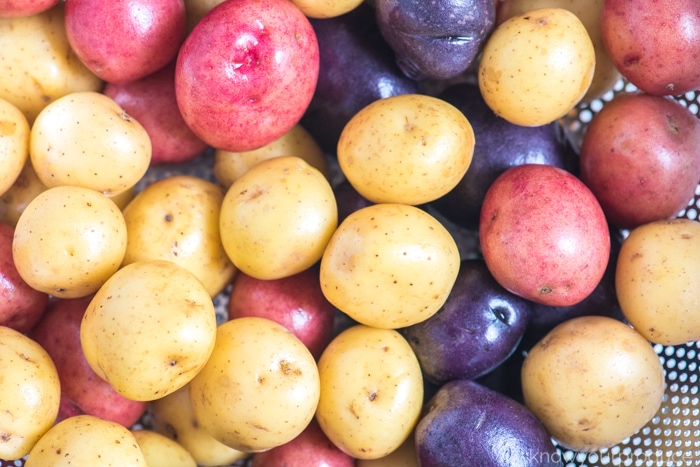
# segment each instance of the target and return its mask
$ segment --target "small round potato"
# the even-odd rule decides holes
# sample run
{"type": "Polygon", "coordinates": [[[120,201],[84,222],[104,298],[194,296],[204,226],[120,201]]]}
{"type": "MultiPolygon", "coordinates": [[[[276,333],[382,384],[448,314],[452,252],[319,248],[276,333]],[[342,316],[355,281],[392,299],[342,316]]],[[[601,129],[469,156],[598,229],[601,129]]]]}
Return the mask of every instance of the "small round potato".
{"type": "Polygon", "coordinates": [[[212,297],[218,294],[230,283],[236,272],[235,267],[228,257],[222,245],[219,230],[219,217],[224,194],[223,190],[215,184],[204,179],[188,175],[179,175],[161,179],[145,187],[127,206],[123,211],[127,229],[127,246],[123,266],[138,261],[159,259],[171,261],[189,270],[204,284],[212,297]]]}
{"type": "Polygon", "coordinates": [[[197,467],[197,464],[189,452],[181,445],[172,439],[151,430],[145,429],[130,429],[144,455],[148,467],[197,467]]]}
{"type": "Polygon", "coordinates": [[[126,251],[127,239],[126,225],[121,211],[111,200],[96,191],[80,187],[65,186],[47,189],[33,199],[18,219],[13,240],[13,258],[20,276],[33,288],[57,297],[74,298],[86,296],[93,293],[113,274],[119,269],[126,251]]]}
{"type": "Polygon", "coordinates": [[[59,378],[55,365],[46,351],[36,342],[18,331],[4,326],[0,327],[0,459],[5,460],[20,459],[29,453],[34,445],[54,423],[58,414],[61,394],[59,378]]]}
{"type": "Polygon", "coordinates": [[[595,69],[595,49],[586,28],[575,14],[563,8],[542,8],[509,18],[497,27],[485,44],[478,70],[478,83],[484,99],[490,108],[498,115],[512,123],[524,126],[541,126],[561,118],[579,103],[590,87],[595,69]]]}
{"type": "Polygon", "coordinates": [[[0,196],[0,221],[4,222],[15,227],[20,216],[30,202],[47,188],[37,176],[29,160],[27,160],[15,182],[5,193],[0,196]]]}
{"type": "Polygon", "coordinates": [[[220,325],[217,332],[215,349],[206,365],[190,384],[190,395],[193,409],[198,423],[216,439],[233,448],[246,452],[256,452],[265,451],[284,444],[297,436],[307,427],[314,415],[318,403],[320,388],[318,369],[312,355],[302,342],[280,324],[264,318],[252,317],[243,317],[230,320],[220,325]]]}
{"type": "Polygon", "coordinates": [[[10,189],[20,174],[28,159],[29,151],[29,139],[30,129],[28,121],[22,112],[15,106],[6,100],[0,99],[0,196],[10,189]]]}
{"type": "Polygon", "coordinates": [[[38,441],[30,452],[25,463],[25,467],[41,467],[108,466],[117,465],[121,467],[149,467],[143,454],[135,438],[128,429],[119,424],[89,415],[77,415],[65,419],[55,425],[38,441]]]}
{"type": "Polygon", "coordinates": [[[470,165],[474,151],[475,139],[471,124],[462,112],[444,100],[422,94],[403,94],[374,101],[355,114],[343,129],[338,144],[337,155],[340,168],[352,186],[365,198],[376,203],[400,203],[416,205],[432,201],[446,194],[459,183],[470,165]]]}
{"type": "Polygon", "coordinates": [[[615,319],[601,316],[583,316],[566,321],[555,328],[530,350],[522,366],[521,379],[525,404],[542,422],[550,434],[563,446],[573,450],[590,452],[610,447],[619,443],[643,427],[656,413],[662,402],[665,384],[663,367],[658,356],[648,341],[628,325],[615,319]]]}
{"type": "Polygon", "coordinates": [[[164,397],[188,383],[202,368],[212,352],[216,335],[216,315],[211,297],[200,281],[190,272],[172,262],[161,260],[135,262],[122,268],[103,285],[89,303],[81,324],[80,339],[86,360],[98,376],[109,382],[118,393],[131,400],[149,401],[164,397]]]}
{"type": "Polygon", "coordinates": [[[621,246],[616,266],[615,285],[619,304],[625,317],[640,334],[652,342],[667,345],[680,345],[692,341],[700,340],[700,246],[700,222],[684,219],[675,219],[647,223],[632,230],[621,246]]]}
{"type": "Polygon", "coordinates": [[[361,4],[363,0],[291,0],[307,17],[323,19],[324,18],[333,18],[348,13],[353,10],[361,4]]]}
{"type": "Polygon", "coordinates": [[[47,187],[69,185],[90,188],[109,196],[115,196],[135,186],[141,179],[150,165],[152,150],[150,137],[142,125],[130,116],[111,98],[99,92],[77,92],[61,97],[45,107],[37,117],[31,129],[29,150],[32,163],[38,176],[47,187]]]}
{"type": "Polygon", "coordinates": [[[423,400],[423,379],[418,361],[411,347],[397,331],[356,325],[340,333],[327,347],[319,360],[318,367],[321,380],[321,392],[316,417],[323,431],[334,444],[349,455],[359,459],[379,459],[398,449],[412,433],[421,411],[423,400]]]}
{"type": "Polygon", "coordinates": [[[396,328],[405,327],[426,320],[440,309],[446,300],[456,280],[460,263],[460,254],[454,239],[446,228],[431,215],[414,206],[398,204],[375,204],[353,212],[340,225],[330,240],[321,260],[320,269],[320,279],[323,293],[332,304],[359,323],[380,328],[396,328]]]}
{"type": "Polygon", "coordinates": [[[220,230],[224,249],[235,266],[246,274],[259,279],[277,279],[293,275],[309,268],[319,260],[338,222],[338,211],[333,190],[329,182],[322,173],[297,156],[280,156],[260,162],[232,184],[223,200],[220,217],[220,230]]]}

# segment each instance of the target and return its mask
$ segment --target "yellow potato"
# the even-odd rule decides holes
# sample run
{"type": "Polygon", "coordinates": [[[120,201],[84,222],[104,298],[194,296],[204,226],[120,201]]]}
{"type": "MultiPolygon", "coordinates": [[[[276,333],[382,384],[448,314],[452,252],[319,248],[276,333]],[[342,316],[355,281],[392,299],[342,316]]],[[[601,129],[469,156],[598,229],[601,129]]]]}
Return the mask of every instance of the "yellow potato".
{"type": "Polygon", "coordinates": [[[553,7],[564,8],[574,13],[581,21],[585,27],[590,37],[595,50],[595,69],[591,84],[581,102],[587,102],[599,98],[612,89],[621,76],[606,51],[602,42],[600,23],[600,14],[604,0],[503,0],[498,9],[498,24],[511,17],[523,14],[535,9],[553,7]]]}
{"type": "Polygon", "coordinates": [[[4,194],[11,188],[21,172],[28,158],[29,152],[29,137],[30,129],[28,121],[22,112],[15,106],[9,102],[0,98],[0,195],[4,194]]]}
{"type": "Polygon", "coordinates": [[[291,0],[307,17],[314,18],[330,18],[339,16],[350,12],[361,4],[363,0],[291,0]]]}
{"type": "Polygon", "coordinates": [[[580,451],[595,451],[618,444],[644,426],[654,415],[661,405],[665,385],[663,367],[658,356],[648,341],[628,325],[612,318],[600,316],[586,316],[571,319],[556,327],[530,350],[522,366],[521,381],[525,404],[543,423],[547,430],[564,447],[580,451]]]}
{"type": "Polygon", "coordinates": [[[320,387],[318,370],[313,356],[300,340],[280,324],[263,318],[253,317],[234,318],[222,324],[218,328],[215,348],[206,365],[190,384],[190,394],[193,410],[200,425],[219,441],[235,449],[246,452],[258,452],[268,450],[292,440],[304,430],[313,418],[318,403],[320,387]]]}
{"type": "Polygon", "coordinates": [[[418,459],[416,453],[416,446],[414,434],[412,433],[401,446],[387,455],[376,459],[358,459],[356,462],[356,467],[418,467],[418,459]]]}
{"type": "Polygon", "coordinates": [[[223,2],[225,0],[185,0],[186,18],[187,30],[188,34],[200,20],[206,14],[214,7],[223,2]]]}
{"type": "Polygon", "coordinates": [[[220,217],[220,230],[224,249],[235,266],[246,274],[259,279],[277,279],[293,275],[307,269],[319,260],[338,222],[338,214],[334,191],[324,175],[297,156],[282,156],[260,162],[232,184],[223,200],[220,217]]]}
{"type": "Polygon", "coordinates": [[[128,204],[133,200],[137,193],[136,187],[132,187],[123,192],[113,196],[107,196],[123,211],[128,204]]]}
{"type": "Polygon", "coordinates": [[[543,8],[510,18],[496,28],[485,44],[478,69],[478,83],[485,101],[496,114],[512,123],[525,126],[538,126],[550,123],[562,117],[579,103],[590,87],[595,69],[595,49],[586,28],[575,14],[563,8],[543,8]]]}
{"type": "Polygon", "coordinates": [[[460,264],[459,251],[454,239],[444,226],[428,213],[416,207],[398,204],[375,204],[353,212],[341,224],[333,235],[322,257],[320,267],[320,279],[323,293],[332,304],[359,323],[381,328],[399,328],[422,322],[437,312],[445,302],[455,282],[460,264]]]}
{"type": "Polygon", "coordinates": [[[190,398],[189,383],[176,391],[162,398],[152,401],[150,406],[151,424],[154,430],[176,441],[188,451],[200,467],[216,467],[233,463],[245,459],[249,454],[232,448],[220,442],[210,435],[196,420],[190,398]]]}
{"type": "Polygon", "coordinates": [[[32,163],[38,177],[49,187],[68,185],[90,188],[109,196],[115,196],[135,186],[141,179],[150,165],[152,150],[150,137],[142,125],[126,113],[111,97],[95,92],[77,92],[61,97],[45,107],[37,117],[31,129],[29,150],[32,163]]]}
{"type": "Polygon", "coordinates": [[[120,269],[98,291],[87,306],[80,330],[80,340],[87,361],[96,374],[111,384],[118,393],[130,399],[145,401],[158,399],[184,386],[202,369],[213,349],[216,335],[216,319],[214,305],[206,289],[192,273],[170,261],[155,260],[133,263],[120,269]]]}
{"type": "Polygon", "coordinates": [[[212,297],[220,293],[230,282],[234,276],[236,269],[224,250],[219,231],[219,216],[224,195],[223,189],[211,182],[191,175],[179,175],[161,179],[147,186],[130,202],[123,212],[127,228],[127,246],[123,266],[138,261],[159,259],[171,261],[193,273],[204,285],[212,297]]]}
{"type": "Polygon", "coordinates": [[[245,152],[232,152],[219,149],[215,150],[213,171],[216,179],[224,188],[228,188],[231,184],[255,165],[264,160],[280,156],[295,156],[299,157],[323,173],[330,180],[330,173],[327,159],[321,148],[306,129],[298,124],[278,139],[260,148],[245,152]]]}
{"type": "Polygon", "coordinates": [[[18,219],[13,242],[13,258],[20,276],[33,288],[58,297],[71,298],[83,297],[93,293],[113,274],[119,269],[126,250],[127,232],[122,212],[111,200],[96,191],[79,187],[64,186],[47,189],[33,199],[18,219]]]}
{"type": "Polygon", "coordinates": [[[397,331],[356,325],[340,333],[327,347],[317,363],[322,387],[316,417],[323,431],[333,443],[346,453],[359,459],[378,459],[386,456],[400,447],[412,433],[421,411],[423,400],[423,379],[418,361],[411,347],[397,331]]]}
{"type": "Polygon", "coordinates": [[[73,92],[86,91],[100,91],[104,83],[83,65],[70,46],[66,34],[64,20],[64,2],[60,2],[56,7],[39,14],[16,18],[0,18],[0,97],[10,102],[22,111],[31,125],[39,113],[46,105],[63,96],[73,92]]]}
{"type": "Polygon", "coordinates": [[[37,176],[29,160],[27,160],[15,182],[5,193],[0,196],[0,221],[4,222],[15,227],[21,214],[29,203],[38,195],[47,189],[46,187],[37,176]]]}
{"type": "Polygon", "coordinates": [[[687,219],[677,219],[652,222],[633,229],[623,243],[617,260],[615,283],[618,301],[625,317],[639,333],[652,342],[667,345],[678,345],[700,339],[700,222],[687,219]]]}
{"type": "Polygon", "coordinates": [[[49,355],[38,343],[21,333],[5,326],[0,326],[0,459],[7,460],[19,459],[25,456],[46,431],[53,425],[58,413],[61,393],[57,370],[49,355]]]}
{"type": "Polygon", "coordinates": [[[197,467],[197,464],[191,455],[183,446],[171,439],[154,431],[143,429],[132,429],[131,431],[143,453],[148,467],[197,467]]]}
{"type": "Polygon", "coordinates": [[[337,155],[340,168],[352,186],[365,198],[376,203],[400,203],[416,205],[432,201],[446,194],[460,182],[471,163],[475,142],[472,126],[463,113],[452,105],[438,98],[417,94],[403,94],[375,101],[360,110],[345,126],[338,142],[337,155]]]}
{"type": "Polygon", "coordinates": [[[146,460],[135,438],[128,429],[119,424],[88,415],[78,415],[63,420],[54,426],[37,442],[27,458],[25,467],[73,467],[78,466],[105,467],[109,466],[132,467],[148,467],[146,460]]]}

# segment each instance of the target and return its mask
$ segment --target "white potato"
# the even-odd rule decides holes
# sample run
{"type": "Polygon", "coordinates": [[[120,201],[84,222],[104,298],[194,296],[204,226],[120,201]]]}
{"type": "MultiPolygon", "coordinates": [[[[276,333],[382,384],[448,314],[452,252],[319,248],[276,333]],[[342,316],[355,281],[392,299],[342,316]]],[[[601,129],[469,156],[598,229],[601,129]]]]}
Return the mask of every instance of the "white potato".
{"type": "Polygon", "coordinates": [[[47,188],[38,178],[29,160],[28,159],[14,183],[5,193],[0,196],[0,221],[16,226],[18,220],[21,214],[29,203],[39,194],[47,189],[47,188]]]}
{"type": "Polygon", "coordinates": [[[144,455],[148,467],[197,467],[195,460],[185,448],[170,438],[153,431],[145,429],[130,429],[144,455]]]}
{"type": "Polygon", "coordinates": [[[28,121],[22,112],[15,106],[4,99],[0,99],[0,195],[4,194],[14,183],[20,174],[28,159],[29,151],[29,135],[30,129],[28,121]]]}

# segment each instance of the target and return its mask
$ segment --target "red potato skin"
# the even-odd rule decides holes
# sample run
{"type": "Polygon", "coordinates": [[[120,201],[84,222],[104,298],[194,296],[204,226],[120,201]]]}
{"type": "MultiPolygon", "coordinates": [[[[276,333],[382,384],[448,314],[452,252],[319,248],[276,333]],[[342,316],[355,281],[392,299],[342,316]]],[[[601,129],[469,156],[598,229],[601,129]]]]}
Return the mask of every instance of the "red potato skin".
{"type": "Polygon", "coordinates": [[[62,0],[3,0],[0,4],[0,17],[10,18],[15,17],[25,17],[41,13],[48,10],[58,4],[62,0]]]}
{"type": "Polygon", "coordinates": [[[61,388],[61,400],[57,421],[79,414],[93,415],[119,424],[128,428],[138,421],[148,406],[147,402],[129,400],[117,393],[107,382],[103,380],[92,370],[84,356],[80,342],[80,327],[84,313],[93,296],[89,296],[75,299],[54,299],[50,303],[41,319],[29,335],[46,350],[54,362],[58,372],[61,388]]]}
{"type": "Polygon", "coordinates": [[[34,289],[23,280],[13,262],[12,247],[14,228],[8,224],[0,222],[0,325],[12,328],[22,333],[27,333],[39,320],[45,311],[49,298],[47,294],[34,289]]]}
{"type": "Polygon", "coordinates": [[[696,0],[605,0],[601,13],[601,37],[606,51],[620,73],[640,89],[650,94],[659,95],[678,95],[700,88],[700,68],[698,64],[700,57],[700,3],[696,0]]]}
{"type": "Polygon", "coordinates": [[[583,140],[580,155],[580,176],[599,201],[610,222],[621,228],[630,229],[648,222],[675,217],[693,197],[700,177],[700,120],[685,107],[671,98],[635,92],[618,95],[601,109],[592,119],[583,140]]]}
{"type": "Polygon", "coordinates": [[[152,145],[151,165],[184,163],[190,161],[205,151],[208,147],[186,124],[180,113],[175,96],[175,62],[173,61],[163,68],[141,79],[119,84],[107,83],[104,88],[103,93],[111,98],[142,125],[149,135],[152,145]]]}
{"type": "Polygon", "coordinates": [[[228,0],[211,9],[195,27],[185,41],[178,55],[176,73],[176,96],[182,115],[189,126],[201,139],[214,148],[235,152],[247,151],[261,147],[279,138],[299,122],[310,102],[318,79],[319,63],[318,45],[315,33],[309,21],[293,3],[287,0],[228,0]]]}
{"type": "Polygon", "coordinates": [[[106,82],[121,83],[132,81],[148,75],[163,67],[176,57],[180,46],[185,38],[186,18],[184,0],[65,0],[65,15],[66,33],[69,44],[86,67],[106,82]]]}
{"type": "Polygon", "coordinates": [[[552,306],[570,306],[578,303],[590,295],[602,278],[608,262],[611,244],[609,228],[602,209],[591,191],[578,178],[566,171],[550,165],[525,164],[508,169],[497,178],[486,193],[480,219],[479,232],[481,249],[488,268],[496,280],[506,289],[517,295],[537,303],[552,306]]]}

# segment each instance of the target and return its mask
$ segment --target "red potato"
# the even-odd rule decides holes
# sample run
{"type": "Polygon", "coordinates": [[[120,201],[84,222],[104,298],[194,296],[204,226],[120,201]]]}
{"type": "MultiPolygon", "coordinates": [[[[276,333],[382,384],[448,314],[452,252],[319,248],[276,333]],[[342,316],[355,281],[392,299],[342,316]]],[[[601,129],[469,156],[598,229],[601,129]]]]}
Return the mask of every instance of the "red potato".
{"type": "Polygon", "coordinates": [[[96,75],[107,82],[120,83],[136,80],[152,73],[166,65],[175,58],[185,37],[186,17],[184,0],[117,0],[113,1],[93,0],[65,0],[65,23],[68,42],[80,60],[96,75]]]}
{"type": "Polygon", "coordinates": [[[60,0],[5,0],[0,3],[0,17],[25,17],[41,13],[48,10],[62,1],[60,0]]]}
{"type": "Polygon", "coordinates": [[[697,63],[700,56],[700,2],[695,0],[605,0],[601,13],[601,36],[606,51],[621,74],[640,89],[650,94],[663,95],[678,95],[700,88],[700,68],[697,63]]]}
{"type": "Polygon", "coordinates": [[[700,121],[690,110],[671,98],[636,92],[619,94],[594,116],[583,139],[580,155],[581,178],[595,195],[611,223],[619,227],[628,229],[653,221],[673,218],[693,199],[700,175],[700,121]]]}
{"type": "Polygon", "coordinates": [[[105,381],[95,374],[86,361],[80,342],[80,327],[84,313],[93,296],[74,299],[55,299],[50,303],[41,319],[29,335],[44,348],[51,357],[57,369],[61,386],[61,401],[58,417],[58,421],[72,416],[85,414],[96,416],[129,427],[139,420],[147,408],[147,402],[129,400],[120,395],[105,381]]]}
{"type": "Polygon", "coordinates": [[[261,147],[281,137],[300,121],[310,102],[318,79],[319,61],[318,45],[315,33],[309,21],[295,5],[287,0],[228,0],[211,9],[193,29],[180,49],[176,71],[176,96],[183,117],[193,131],[213,148],[236,152],[247,151],[261,147]]]}
{"type": "Polygon", "coordinates": [[[481,249],[488,268],[496,280],[506,289],[534,302],[552,306],[569,306],[580,302],[591,294],[603,277],[609,258],[611,243],[609,230],[602,208],[585,184],[569,172],[550,165],[525,164],[507,169],[492,184],[485,195],[480,218],[479,232],[481,249]]]}
{"type": "Polygon", "coordinates": [[[123,109],[143,126],[151,139],[152,147],[151,165],[188,162],[204,152],[207,146],[186,124],[180,113],[175,96],[175,62],[173,61],[163,68],[143,78],[126,83],[117,84],[113,83],[107,83],[104,88],[103,93],[119,104],[123,109]]]}
{"type": "Polygon", "coordinates": [[[49,298],[47,294],[36,290],[31,287],[22,279],[13,262],[12,247],[14,228],[4,222],[0,222],[0,326],[6,326],[22,333],[28,332],[39,320],[44,312],[49,298]]]}

